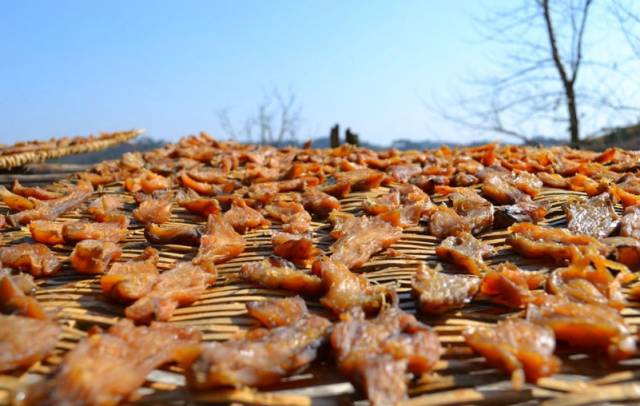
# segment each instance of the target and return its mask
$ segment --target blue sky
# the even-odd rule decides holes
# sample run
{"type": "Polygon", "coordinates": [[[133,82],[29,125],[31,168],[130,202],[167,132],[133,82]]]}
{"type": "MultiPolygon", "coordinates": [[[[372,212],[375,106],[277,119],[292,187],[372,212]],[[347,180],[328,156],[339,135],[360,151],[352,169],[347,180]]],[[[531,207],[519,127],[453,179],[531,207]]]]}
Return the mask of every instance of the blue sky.
{"type": "MultiPolygon", "coordinates": [[[[0,142],[143,127],[154,137],[171,140],[203,129],[223,138],[216,112],[226,107],[238,122],[252,113],[266,88],[293,89],[301,103],[305,120],[301,137],[326,135],[335,122],[351,127],[365,140],[385,145],[396,138],[451,140],[469,141],[469,136],[459,135],[448,123],[430,113],[422,104],[425,99],[439,98],[464,85],[464,78],[488,68],[496,47],[480,40],[473,19],[483,12],[481,2],[472,0],[444,1],[237,1],[53,1],[4,2],[0,21],[0,142]]],[[[508,0],[495,1],[491,5],[508,4],[508,0]]]]}

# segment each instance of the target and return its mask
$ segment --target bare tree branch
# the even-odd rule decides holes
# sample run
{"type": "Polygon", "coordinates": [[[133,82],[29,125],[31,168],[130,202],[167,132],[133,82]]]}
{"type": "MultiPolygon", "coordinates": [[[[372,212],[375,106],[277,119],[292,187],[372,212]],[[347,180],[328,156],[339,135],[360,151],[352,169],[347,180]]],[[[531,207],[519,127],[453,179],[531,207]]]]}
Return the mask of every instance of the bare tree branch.
{"type": "MultiPolygon", "coordinates": [[[[616,56],[616,60],[588,59],[595,44],[592,30],[603,17],[599,13],[597,19],[589,16],[597,10],[607,10],[607,6],[595,10],[593,0],[520,0],[518,6],[492,12],[493,17],[483,19],[484,38],[503,47],[503,53],[491,58],[496,62],[495,74],[466,82],[478,90],[453,99],[454,105],[459,108],[453,112],[439,108],[430,109],[455,124],[475,130],[489,131],[526,141],[534,136],[567,134],[573,144],[577,145],[584,133],[594,133],[593,128],[614,127],[616,122],[637,120],[634,93],[632,88],[640,89],[637,73],[638,57],[631,59],[624,55],[616,56]]],[[[625,4],[616,8],[620,25],[629,28],[640,28],[640,18],[625,4]]],[[[627,28],[627,38],[632,38],[636,31],[627,28]]],[[[636,0],[614,0],[616,4],[636,0]]],[[[592,57],[602,55],[593,51],[592,57]]]]}
{"type": "Polygon", "coordinates": [[[302,108],[297,102],[295,94],[290,91],[285,97],[275,88],[270,92],[264,92],[262,101],[258,104],[256,114],[248,117],[245,121],[241,132],[237,131],[230,118],[228,108],[218,111],[218,119],[221,127],[231,138],[244,138],[251,143],[256,138],[260,144],[280,145],[295,142],[302,123],[302,108]]]}
{"type": "Polygon", "coordinates": [[[575,51],[576,55],[573,64],[572,69],[573,71],[571,81],[575,83],[582,58],[583,41],[586,27],[587,19],[589,12],[589,8],[592,4],[592,0],[587,0],[584,4],[582,12],[582,17],[579,28],[577,32],[577,43],[575,46],[575,51]]]}
{"type": "MultiPolygon", "coordinates": [[[[572,23],[572,40],[576,45],[571,52],[576,55],[572,67],[572,73],[568,74],[558,48],[558,41],[556,35],[556,30],[552,20],[549,2],[549,0],[538,0],[538,4],[542,9],[552,57],[559,76],[565,91],[567,109],[569,120],[569,131],[572,144],[577,145],[580,138],[579,120],[575,95],[575,85],[582,56],[582,45],[589,7],[593,0],[585,0],[583,8],[579,27],[572,23]]],[[[575,22],[575,15],[571,9],[571,19],[575,22]]]]}
{"type": "Polygon", "coordinates": [[[218,120],[221,127],[224,132],[229,135],[231,139],[237,139],[237,133],[233,125],[229,115],[229,110],[226,108],[223,109],[220,109],[217,113],[218,120]]]}
{"type": "Polygon", "coordinates": [[[640,35],[637,30],[640,30],[640,10],[637,11],[633,10],[631,4],[626,4],[621,0],[614,0],[612,8],[613,12],[617,19],[621,30],[634,54],[638,58],[640,58],[640,35]]]}

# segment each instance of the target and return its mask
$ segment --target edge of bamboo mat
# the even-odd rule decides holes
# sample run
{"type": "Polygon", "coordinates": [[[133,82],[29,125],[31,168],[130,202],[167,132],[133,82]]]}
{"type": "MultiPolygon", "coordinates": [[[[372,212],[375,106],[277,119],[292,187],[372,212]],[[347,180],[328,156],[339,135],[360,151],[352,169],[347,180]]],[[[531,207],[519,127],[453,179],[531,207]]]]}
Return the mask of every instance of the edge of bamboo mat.
{"type": "Polygon", "coordinates": [[[141,128],[133,130],[113,133],[107,138],[94,140],[81,144],[62,147],[57,147],[53,149],[47,149],[17,153],[4,156],[0,156],[0,169],[9,169],[19,167],[31,163],[43,162],[48,159],[58,158],[63,156],[80,154],[102,150],[114,145],[123,143],[138,136],[144,132],[141,128]]]}

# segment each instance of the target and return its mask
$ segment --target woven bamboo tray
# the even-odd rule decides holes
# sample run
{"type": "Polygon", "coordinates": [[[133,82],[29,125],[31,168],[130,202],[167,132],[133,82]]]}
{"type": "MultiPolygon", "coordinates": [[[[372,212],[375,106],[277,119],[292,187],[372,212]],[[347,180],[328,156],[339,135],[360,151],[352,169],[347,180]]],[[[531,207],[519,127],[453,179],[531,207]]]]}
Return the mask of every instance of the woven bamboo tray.
{"type": "Polygon", "coordinates": [[[0,148],[0,169],[9,169],[19,167],[29,163],[33,163],[42,162],[48,159],[58,158],[64,156],[99,151],[118,144],[123,143],[138,136],[145,131],[136,129],[128,131],[116,132],[108,134],[103,134],[96,138],[86,142],[75,143],[65,146],[54,146],[46,144],[37,150],[7,154],[3,154],[3,148],[0,148]]]}
{"type": "MultiPolygon", "coordinates": [[[[617,365],[607,365],[582,354],[561,354],[563,365],[560,373],[517,391],[512,388],[509,376],[487,365],[482,358],[473,354],[460,334],[466,326],[492,324],[514,312],[487,302],[475,301],[461,310],[438,318],[418,317],[437,331],[445,351],[434,372],[415,381],[410,385],[408,405],[449,405],[458,404],[527,405],[640,404],[640,356],[626,360],[617,365]]],[[[312,367],[267,392],[244,389],[197,393],[186,391],[180,370],[173,368],[155,371],[150,375],[135,404],[253,404],[276,405],[336,404],[367,403],[362,397],[336,369],[331,351],[322,352],[312,367]]],[[[66,352],[73,348],[92,326],[108,327],[123,316],[123,308],[101,299],[99,277],[76,274],[71,269],[67,259],[73,247],[57,246],[53,249],[65,263],[62,271],[53,278],[38,280],[37,298],[49,311],[58,311],[58,320],[65,327],[54,354],[22,374],[0,375],[0,404],[6,404],[29,383],[52,371],[66,352]]],[[[271,254],[270,230],[258,230],[245,235],[247,250],[239,257],[220,266],[217,284],[207,290],[200,300],[175,312],[172,322],[201,329],[205,341],[230,339],[237,331],[255,326],[256,322],[246,315],[245,303],[252,300],[290,295],[284,291],[261,288],[237,280],[237,274],[242,264],[259,260],[271,254]]],[[[402,239],[392,247],[402,255],[392,257],[379,252],[361,270],[374,283],[397,283],[401,307],[413,314],[417,311],[410,294],[410,282],[415,264],[420,261],[438,262],[434,250],[439,241],[424,232],[423,225],[404,230],[402,239]]],[[[526,269],[544,269],[546,264],[522,258],[505,245],[505,229],[483,233],[480,238],[496,247],[498,253],[487,261],[492,265],[509,260],[526,269]]],[[[549,201],[552,207],[543,224],[561,226],[567,223],[560,205],[582,193],[546,188],[536,199],[549,201]]],[[[161,254],[160,267],[168,269],[174,261],[192,259],[198,248],[176,245],[157,246],[161,254]]],[[[123,261],[139,254],[147,244],[142,229],[132,229],[128,238],[122,243],[124,250],[123,261]]],[[[365,196],[383,194],[387,189],[379,188],[365,193],[353,193],[341,201],[344,211],[360,214],[360,205],[365,196]]],[[[316,244],[326,252],[333,240],[329,237],[330,225],[314,221],[316,244]]],[[[29,231],[24,227],[0,233],[0,244],[30,241],[29,231]]],[[[171,223],[204,224],[204,220],[174,206],[171,223]]],[[[622,314],[634,330],[640,322],[640,305],[632,301],[622,314]]],[[[120,193],[123,186],[119,183],[106,186],[94,193],[120,193]]],[[[66,214],[60,221],[85,217],[79,210],[66,214]]],[[[311,311],[326,314],[316,301],[307,301],[311,311]]],[[[136,206],[130,195],[125,208],[130,212],[136,206]]],[[[6,211],[6,207],[0,205],[0,211],[6,211]]]]}

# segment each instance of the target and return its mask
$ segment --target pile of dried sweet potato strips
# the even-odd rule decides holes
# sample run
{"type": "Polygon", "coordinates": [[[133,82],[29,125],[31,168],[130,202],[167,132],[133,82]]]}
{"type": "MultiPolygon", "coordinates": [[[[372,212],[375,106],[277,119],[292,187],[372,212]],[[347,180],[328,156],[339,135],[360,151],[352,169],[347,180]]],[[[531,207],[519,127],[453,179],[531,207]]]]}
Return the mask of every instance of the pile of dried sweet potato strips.
{"type": "Polygon", "coordinates": [[[100,279],[103,300],[121,305],[122,319],[106,331],[95,329],[65,356],[53,374],[27,388],[23,403],[109,405],[131,400],[153,369],[175,362],[183,369],[189,390],[200,391],[228,387],[267,388],[317,362],[318,351],[328,351],[338,368],[374,405],[396,404],[406,397],[411,378],[430,373],[444,350],[436,333],[425,320],[445,316],[479,300],[513,310],[496,325],[469,327],[463,334],[466,344],[493,366],[510,374],[515,389],[558,372],[562,364],[557,350],[589,354],[614,363],[637,354],[635,329],[619,315],[629,300],[640,297],[640,289],[632,287],[640,260],[640,154],[613,148],[600,153],[560,147],[546,148],[488,145],[467,148],[420,151],[377,151],[346,145],[334,149],[278,148],[218,141],[203,133],[150,152],[125,154],[121,160],[105,162],[65,183],[65,190],[24,186],[16,181],[11,188],[0,187],[0,198],[7,208],[0,218],[2,229],[28,228],[32,240],[0,247],[0,373],[24,369],[48,356],[63,329],[34,297],[34,278],[47,278],[59,272],[78,272],[100,279]],[[274,255],[243,266],[236,277],[256,285],[291,292],[289,297],[247,303],[247,313],[262,325],[228,341],[203,343],[199,331],[175,327],[170,321],[177,307],[188,306],[219,281],[216,267],[242,254],[248,248],[243,234],[256,229],[269,230],[274,255]],[[392,247],[409,227],[437,239],[436,255],[449,268],[417,261],[411,287],[419,310],[416,316],[400,309],[394,284],[372,284],[362,270],[372,256],[398,255],[392,247]],[[546,265],[534,270],[486,260],[496,254],[496,247],[480,237],[485,231],[508,229],[507,248],[524,257],[542,259],[546,265]],[[550,206],[539,194],[544,187],[581,192],[563,206],[567,221],[553,227],[545,225],[550,206]],[[193,247],[193,260],[176,262],[170,270],[158,269],[159,250],[168,243],[193,247]],[[122,260],[122,242],[134,227],[143,227],[148,246],[138,258],[122,260]],[[199,224],[166,225],[177,206],[200,217],[199,224]],[[332,241],[328,250],[314,244],[314,221],[327,223],[332,241]],[[355,192],[373,191],[356,210],[344,211],[342,202],[355,192]],[[73,246],[66,266],[50,248],[59,245],[73,246]],[[86,213],[92,221],[60,219],[73,209],[86,213]],[[327,310],[320,315],[309,310],[304,299],[317,300],[327,310]],[[133,211],[123,209],[125,194],[136,202],[133,211]],[[120,193],[102,193],[106,185],[121,185],[120,193]]]}

